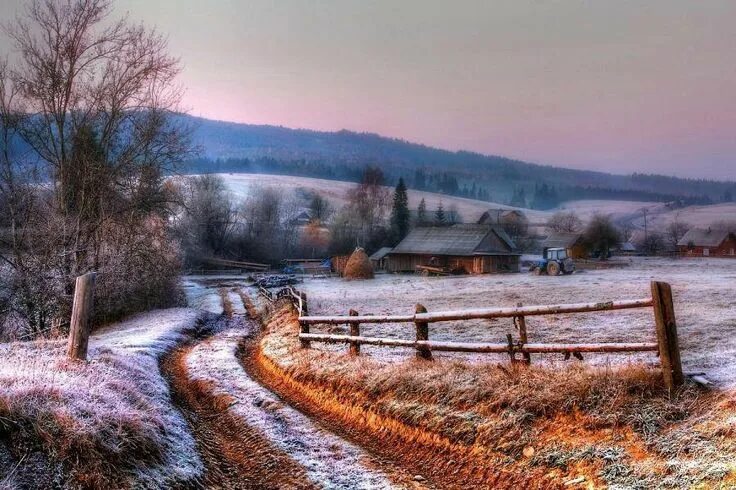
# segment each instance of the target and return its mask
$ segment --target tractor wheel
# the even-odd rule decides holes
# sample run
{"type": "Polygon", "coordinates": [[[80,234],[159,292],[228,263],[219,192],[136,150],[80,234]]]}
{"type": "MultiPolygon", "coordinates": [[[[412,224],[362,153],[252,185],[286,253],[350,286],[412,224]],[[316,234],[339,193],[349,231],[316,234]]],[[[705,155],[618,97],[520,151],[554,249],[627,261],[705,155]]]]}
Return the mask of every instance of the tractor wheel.
{"type": "Polygon", "coordinates": [[[556,262],[549,262],[547,266],[547,271],[548,275],[552,276],[556,276],[560,274],[560,265],[556,262]]]}

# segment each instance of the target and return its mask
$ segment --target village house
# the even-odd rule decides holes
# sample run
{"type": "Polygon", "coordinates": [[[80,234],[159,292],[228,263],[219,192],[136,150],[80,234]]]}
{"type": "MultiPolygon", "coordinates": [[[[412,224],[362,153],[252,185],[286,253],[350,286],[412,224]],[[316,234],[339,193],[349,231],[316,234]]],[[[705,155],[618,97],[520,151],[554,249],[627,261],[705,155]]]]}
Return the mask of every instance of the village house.
{"type": "Polygon", "coordinates": [[[446,227],[421,227],[413,229],[388,255],[387,270],[391,272],[415,272],[418,266],[430,266],[440,268],[449,272],[477,274],[501,272],[519,272],[520,253],[511,238],[500,227],[474,224],[458,224],[446,227]]]}
{"type": "Polygon", "coordinates": [[[542,253],[549,248],[562,248],[566,249],[568,256],[574,259],[586,258],[588,254],[587,248],[585,246],[582,234],[578,233],[552,232],[541,243],[542,249],[542,253]]]}
{"type": "Polygon", "coordinates": [[[708,229],[696,228],[690,229],[677,244],[679,253],[684,256],[721,257],[732,257],[736,258],[736,236],[733,232],[723,229],[713,229],[709,227],[708,229]]]}

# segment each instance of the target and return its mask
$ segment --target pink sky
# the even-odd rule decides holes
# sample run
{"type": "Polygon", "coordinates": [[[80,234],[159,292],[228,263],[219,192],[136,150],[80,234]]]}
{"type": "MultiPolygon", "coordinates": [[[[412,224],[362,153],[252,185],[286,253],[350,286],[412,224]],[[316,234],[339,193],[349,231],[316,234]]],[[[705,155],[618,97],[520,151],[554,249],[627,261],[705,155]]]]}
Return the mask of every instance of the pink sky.
{"type": "MultiPolygon", "coordinates": [[[[116,9],[167,32],[172,51],[181,57],[184,67],[181,82],[187,89],[186,104],[194,115],[233,121],[316,129],[369,131],[449,149],[465,149],[557,165],[625,173],[640,171],[699,177],[736,178],[736,2],[731,0],[567,1],[475,1],[237,0],[118,0],[116,9]]],[[[6,0],[0,11],[4,16],[16,9],[21,0],[6,0]]]]}

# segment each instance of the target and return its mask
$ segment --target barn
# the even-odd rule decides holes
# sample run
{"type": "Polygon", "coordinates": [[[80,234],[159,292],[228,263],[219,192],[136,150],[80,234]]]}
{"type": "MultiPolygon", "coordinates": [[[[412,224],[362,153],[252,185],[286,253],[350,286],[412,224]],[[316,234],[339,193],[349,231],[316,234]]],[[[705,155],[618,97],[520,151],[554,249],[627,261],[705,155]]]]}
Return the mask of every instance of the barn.
{"type": "Polygon", "coordinates": [[[553,232],[545,238],[541,245],[542,247],[542,252],[549,248],[565,248],[569,257],[574,258],[584,258],[588,256],[588,253],[581,233],[575,233],[553,232]]]}
{"type": "Polygon", "coordinates": [[[474,224],[458,224],[446,227],[419,227],[412,230],[388,255],[387,270],[391,272],[415,272],[418,266],[432,266],[442,268],[448,271],[476,274],[504,272],[519,272],[520,253],[511,238],[499,227],[474,224]]]}
{"type": "Polygon", "coordinates": [[[724,229],[700,228],[691,228],[677,243],[679,253],[684,256],[703,257],[729,257],[736,258],[736,235],[732,232],[724,229]]]}

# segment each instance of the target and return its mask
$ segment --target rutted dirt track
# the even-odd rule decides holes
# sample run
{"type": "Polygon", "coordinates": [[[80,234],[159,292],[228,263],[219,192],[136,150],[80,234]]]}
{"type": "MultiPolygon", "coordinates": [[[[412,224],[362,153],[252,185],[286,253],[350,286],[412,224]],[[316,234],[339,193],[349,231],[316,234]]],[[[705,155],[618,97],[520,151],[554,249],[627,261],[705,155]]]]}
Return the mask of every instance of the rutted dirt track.
{"type": "Polygon", "coordinates": [[[238,360],[239,347],[254,341],[259,328],[255,322],[236,316],[219,332],[176,351],[163,362],[163,369],[170,380],[175,401],[185,415],[193,431],[206,468],[202,481],[194,483],[194,487],[219,488],[330,488],[340,489],[427,488],[425,484],[415,481],[411,475],[340,437],[285,403],[249,375],[238,360]]]}

